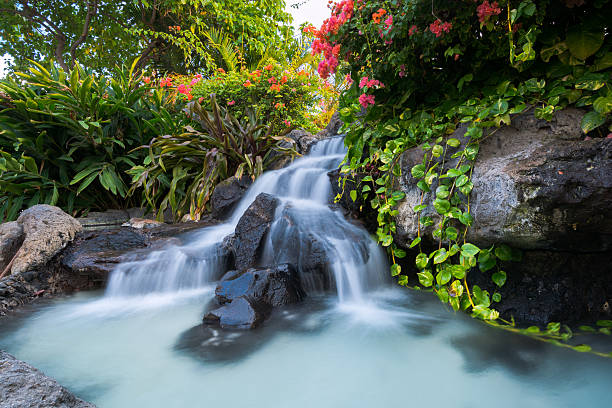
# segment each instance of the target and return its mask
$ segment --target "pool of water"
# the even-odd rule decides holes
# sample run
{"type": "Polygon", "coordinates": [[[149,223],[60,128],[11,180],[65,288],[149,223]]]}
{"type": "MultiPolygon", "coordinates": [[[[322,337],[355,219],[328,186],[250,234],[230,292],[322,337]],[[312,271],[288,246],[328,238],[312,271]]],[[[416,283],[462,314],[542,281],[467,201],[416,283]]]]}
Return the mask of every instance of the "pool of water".
{"type": "Polygon", "coordinates": [[[213,286],[196,291],[126,298],[104,298],[101,293],[84,294],[35,306],[17,316],[0,321],[0,348],[44,371],[81,397],[101,407],[312,407],[383,407],[398,406],[441,407],[611,407],[612,360],[568,350],[491,328],[464,315],[447,310],[430,294],[399,289],[381,291],[369,296],[369,301],[360,304],[338,303],[337,297],[311,297],[303,304],[277,311],[263,327],[250,332],[223,332],[199,326],[205,307],[214,297],[213,286]]]}

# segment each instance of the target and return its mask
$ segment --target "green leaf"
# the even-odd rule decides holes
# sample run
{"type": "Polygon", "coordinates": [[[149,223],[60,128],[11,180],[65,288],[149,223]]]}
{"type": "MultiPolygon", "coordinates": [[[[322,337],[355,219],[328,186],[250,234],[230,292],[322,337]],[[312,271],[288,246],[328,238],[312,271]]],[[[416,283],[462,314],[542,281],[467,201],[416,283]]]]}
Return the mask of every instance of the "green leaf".
{"type": "Polygon", "coordinates": [[[479,268],[482,272],[486,272],[493,268],[496,264],[496,259],[494,255],[488,250],[481,250],[481,251],[478,257],[479,267],[479,268]]]}
{"type": "Polygon", "coordinates": [[[568,47],[571,54],[580,60],[584,60],[597,52],[602,45],[604,40],[604,32],[596,32],[588,31],[588,28],[583,26],[578,26],[568,32],[565,42],[568,47]]]}
{"type": "Polygon", "coordinates": [[[433,203],[434,207],[439,214],[446,214],[450,209],[451,205],[449,201],[444,199],[442,199],[436,198],[433,203]]]}
{"type": "Polygon", "coordinates": [[[587,345],[582,344],[580,345],[575,346],[571,347],[576,351],[581,352],[589,352],[593,349],[591,347],[587,345]]]}
{"type": "Polygon", "coordinates": [[[469,213],[462,213],[459,217],[459,221],[463,224],[467,226],[471,226],[473,222],[473,216],[469,213]]]}
{"type": "Polygon", "coordinates": [[[432,153],[433,157],[439,157],[443,154],[444,150],[442,146],[435,144],[432,149],[432,153]]]}
{"type": "Polygon", "coordinates": [[[454,138],[451,138],[447,140],[446,144],[452,147],[456,147],[460,146],[460,141],[458,139],[454,138]]]}
{"type": "Polygon", "coordinates": [[[445,248],[440,248],[442,249],[437,250],[435,255],[434,256],[434,264],[439,264],[443,262],[448,258],[448,254],[445,248]]]}
{"type": "Polygon", "coordinates": [[[351,190],[350,193],[350,198],[351,198],[353,202],[355,202],[357,198],[357,191],[355,190],[351,190]]]}
{"type": "Polygon", "coordinates": [[[463,174],[457,178],[455,182],[457,187],[460,187],[466,184],[469,180],[469,178],[465,175],[463,174]]]}
{"type": "Polygon", "coordinates": [[[417,274],[420,284],[426,287],[432,286],[434,277],[433,276],[430,271],[424,271],[417,274]]]}
{"type": "Polygon", "coordinates": [[[416,258],[415,261],[415,263],[418,269],[424,269],[427,265],[429,261],[429,259],[426,254],[422,253],[419,253],[416,258]]]}
{"type": "Polygon", "coordinates": [[[466,273],[466,268],[460,265],[453,265],[449,268],[453,276],[458,279],[462,279],[465,277],[466,273]]]}
{"type": "Polygon", "coordinates": [[[502,287],[505,284],[507,277],[506,273],[504,271],[500,271],[495,273],[492,275],[492,280],[498,287],[502,287]]]}
{"type": "Polygon", "coordinates": [[[467,243],[461,246],[461,254],[466,257],[473,257],[477,254],[479,253],[480,249],[476,246],[470,243],[467,243]]]}
{"type": "Polygon", "coordinates": [[[419,164],[411,168],[411,173],[413,177],[418,179],[423,178],[425,174],[426,168],[424,164],[419,164]]]}
{"type": "Polygon", "coordinates": [[[612,111],[612,97],[608,96],[609,97],[600,97],[596,99],[593,103],[593,107],[595,111],[602,115],[604,115],[612,111]]]}
{"type": "Polygon", "coordinates": [[[396,276],[400,274],[401,272],[401,266],[398,264],[392,264],[390,268],[391,274],[392,276],[396,276]]]}
{"type": "Polygon", "coordinates": [[[495,292],[492,296],[492,300],[495,302],[500,302],[502,298],[501,294],[499,292],[495,292]]]}
{"type": "Polygon", "coordinates": [[[447,239],[452,240],[456,240],[458,235],[458,231],[456,228],[452,227],[448,227],[445,231],[445,232],[447,239]]]}
{"type": "Polygon", "coordinates": [[[594,111],[586,113],[581,122],[582,131],[586,134],[591,131],[597,128],[605,123],[605,117],[599,113],[594,111]]]}
{"type": "Polygon", "coordinates": [[[444,269],[437,273],[436,278],[437,283],[440,285],[444,285],[449,282],[452,277],[452,275],[448,268],[444,268],[444,269]]]}
{"type": "Polygon", "coordinates": [[[495,256],[501,260],[504,261],[508,261],[512,260],[512,251],[510,247],[507,245],[503,244],[495,248],[495,256]]]}
{"type": "Polygon", "coordinates": [[[612,327],[612,320],[598,320],[596,323],[598,326],[607,327],[612,327]]]}
{"type": "Polygon", "coordinates": [[[418,205],[413,208],[414,213],[415,212],[419,212],[427,208],[427,205],[418,205]]]}
{"type": "Polygon", "coordinates": [[[411,243],[409,247],[410,248],[412,248],[419,244],[421,241],[421,237],[416,237],[411,243]]]}

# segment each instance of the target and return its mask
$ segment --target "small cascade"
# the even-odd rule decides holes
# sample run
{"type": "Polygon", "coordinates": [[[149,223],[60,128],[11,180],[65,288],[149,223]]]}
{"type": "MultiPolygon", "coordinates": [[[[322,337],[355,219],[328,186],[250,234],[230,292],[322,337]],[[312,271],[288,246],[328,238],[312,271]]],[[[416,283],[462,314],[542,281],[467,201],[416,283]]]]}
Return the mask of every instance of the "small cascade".
{"type": "Polygon", "coordinates": [[[298,266],[306,292],[318,292],[336,288],[340,301],[362,301],[365,291],[380,285],[386,266],[386,256],[364,229],[348,222],[339,211],[331,209],[331,187],[327,173],[338,167],[346,153],[342,137],[334,137],[319,142],[313,146],[309,154],[296,160],[289,167],[264,173],[249,189],[238,205],[229,221],[224,224],[204,229],[194,237],[191,243],[181,246],[171,246],[162,250],[153,252],[145,259],[120,264],[112,274],[106,292],[107,296],[130,296],[191,290],[211,284],[225,272],[226,262],[220,248],[224,238],[233,232],[242,215],[260,193],[272,194],[280,200],[267,240],[260,264],[267,265],[288,262],[298,266]]]}

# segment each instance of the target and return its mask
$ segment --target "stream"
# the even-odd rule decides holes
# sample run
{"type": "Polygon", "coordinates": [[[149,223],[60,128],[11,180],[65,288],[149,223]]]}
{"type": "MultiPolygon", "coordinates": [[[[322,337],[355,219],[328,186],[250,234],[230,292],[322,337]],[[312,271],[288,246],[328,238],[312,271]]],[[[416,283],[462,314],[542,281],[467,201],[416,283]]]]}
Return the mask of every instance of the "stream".
{"type": "Polygon", "coordinates": [[[331,205],[328,171],[337,167],[345,154],[342,137],[320,141],[308,156],[302,157],[284,169],[267,172],[253,184],[226,223],[190,234],[188,243],[151,252],[146,259],[125,262],[116,267],[104,292],[90,292],[25,307],[0,323],[0,348],[44,371],[80,397],[102,407],[316,407],[454,406],[459,407],[609,407],[611,403],[612,360],[568,350],[489,327],[443,306],[433,295],[392,286],[385,255],[361,226],[348,221],[331,205]],[[305,273],[299,276],[308,295],[304,302],[275,310],[262,327],[251,331],[225,330],[200,325],[203,314],[214,297],[215,282],[225,271],[221,243],[235,228],[242,214],[262,191],[280,199],[259,263],[264,266],[285,262],[306,265],[301,249],[317,241],[319,251],[331,260],[327,279],[305,273]]]}

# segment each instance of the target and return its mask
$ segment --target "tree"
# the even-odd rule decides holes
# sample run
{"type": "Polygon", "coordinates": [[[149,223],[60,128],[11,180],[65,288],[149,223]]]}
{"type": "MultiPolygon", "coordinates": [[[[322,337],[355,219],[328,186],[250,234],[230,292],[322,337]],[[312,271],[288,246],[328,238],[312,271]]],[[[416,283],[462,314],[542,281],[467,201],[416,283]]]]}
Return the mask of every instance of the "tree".
{"type": "Polygon", "coordinates": [[[123,1],[103,0],[5,0],[0,3],[0,54],[9,54],[13,59],[12,69],[17,70],[26,67],[28,58],[36,61],[53,58],[66,71],[77,62],[99,72],[107,70],[116,64],[140,57],[139,66],[151,65],[162,70],[183,72],[209,67],[214,59],[214,49],[210,44],[206,34],[212,29],[220,30],[227,34],[242,51],[245,56],[263,54],[271,49],[277,54],[282,54],[284,49],[282,45],[292,41],[291,16],[284,11],[285,0],[181,0],[127,0],[123,1]]]}

